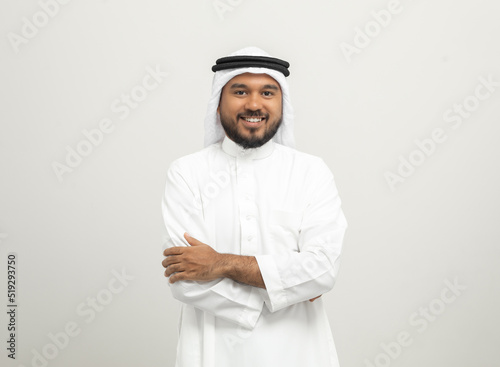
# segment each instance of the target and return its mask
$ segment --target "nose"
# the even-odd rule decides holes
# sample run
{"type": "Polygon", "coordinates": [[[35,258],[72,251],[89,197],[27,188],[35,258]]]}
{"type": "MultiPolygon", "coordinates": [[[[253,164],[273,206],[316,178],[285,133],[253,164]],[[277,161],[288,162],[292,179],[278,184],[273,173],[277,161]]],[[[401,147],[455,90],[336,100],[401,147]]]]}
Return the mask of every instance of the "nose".
{"type": "Polygon", "coordinates": [[[248,97],[246,102],[246,106],[245,107],[249,110],[253,111],[260,110],[262,107],[262,101],[261,97],[259,93],[250,93],[248,97]]]}

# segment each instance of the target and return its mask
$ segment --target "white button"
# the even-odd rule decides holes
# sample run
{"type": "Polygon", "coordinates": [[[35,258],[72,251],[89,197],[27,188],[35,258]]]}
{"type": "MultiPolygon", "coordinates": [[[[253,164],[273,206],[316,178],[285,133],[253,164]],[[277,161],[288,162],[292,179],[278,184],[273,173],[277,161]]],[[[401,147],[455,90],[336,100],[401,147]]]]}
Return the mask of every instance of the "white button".
{"type": "Polygon", "coordinates": [[[253,239],[253,236],[249,235],[251,236],[248,236],[247,238],[249,241],[253,239]]]}
{"type": "Polygon", "coordinates": [[[249,220],[253,217],[251,215],[247,215],[246,218],[248,220],[249,220]]]}

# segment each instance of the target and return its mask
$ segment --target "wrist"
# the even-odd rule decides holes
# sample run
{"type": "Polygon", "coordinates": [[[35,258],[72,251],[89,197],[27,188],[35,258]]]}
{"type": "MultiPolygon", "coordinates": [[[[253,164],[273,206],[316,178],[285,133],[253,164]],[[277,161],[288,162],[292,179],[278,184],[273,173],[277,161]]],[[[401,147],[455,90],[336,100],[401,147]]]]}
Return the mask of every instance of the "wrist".
{"type": "Polygon", "coordinates": [[[218,254],[218,258],[215,262],[215,267],[214,271],[215,275],[219,278],[225,278],[229,277],[231,271],[231,267],[230,254],[218,254]]]}

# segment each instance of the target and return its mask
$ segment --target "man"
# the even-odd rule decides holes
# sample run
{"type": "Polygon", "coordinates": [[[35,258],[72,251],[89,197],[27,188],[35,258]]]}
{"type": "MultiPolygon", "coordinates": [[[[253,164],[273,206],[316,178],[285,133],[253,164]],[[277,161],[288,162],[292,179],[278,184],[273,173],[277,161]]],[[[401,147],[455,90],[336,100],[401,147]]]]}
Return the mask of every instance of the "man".
{"type": "Polygon", "coordinates": [[[322,159],[294,149],[293,116],[286,79],[289,74],[287,62],[271,57],[260,49],[250,47],[216,61],[212,95],[205,122],[205,149],[177,159],[169,166],[162,210],[171,246],[164,251],[165,258],[162,263],[173,296],[182,302],[176,367],[227,367],[308,366],[322,367],[339,366],[327,316],[320,296],[331,289],[336,279],[344,233],[347,226],[332,173],[322,159]]]}

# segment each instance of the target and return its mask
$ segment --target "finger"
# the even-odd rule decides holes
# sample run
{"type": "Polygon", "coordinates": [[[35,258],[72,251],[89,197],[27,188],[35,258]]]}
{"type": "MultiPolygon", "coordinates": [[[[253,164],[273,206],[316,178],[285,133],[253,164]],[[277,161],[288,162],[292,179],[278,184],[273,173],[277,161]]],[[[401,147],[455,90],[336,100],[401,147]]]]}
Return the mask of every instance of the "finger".
{"type": "Polygon", "coordinates": [[[165,258],[162,262],[162,266],[166,268],[169,264],[167,261],[170,257],[165,258]]]}
{"type": "Polygon", "coordinates": [[[172,284],[180,280],[184,280],[186,277],[182,271],[181,273],[177,273],[171,276],[170,275],[169,282],[172,284]]]}
{"type": "Polygon", "coordinates": [[[179,256],[177,255],[175,256],[167,256],[162,262],[163,267],[166,267],[170,265],[180,263],[181,261],[179,256]]]}
{"type": "Polygon", "coordinates": [[[184,247],[178,246],[180,247],[175,246],[173,247],[171,247],[164,250],[163,254],[164,256],[179,255],[183,253],[184,249],[184,247]]]}
{"type": "Polygon", "coordinates": [[[196,246],[202,244],[202,242],[201,242],[193,237],[192,237],[186,232],[185,231],[184,236],[185,238],[191,246],[196,246]]]}
{"type": "Polygon", "coordinates": [[[179,264],[173,264],[175,265],[171,265],[166,268],[165,273],[166,276],[169,276],[175,273],[183,272],[184,270],[184,268],[179,264]]]}

